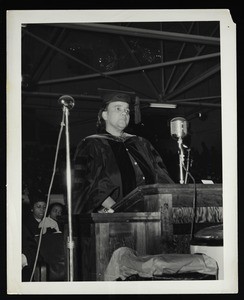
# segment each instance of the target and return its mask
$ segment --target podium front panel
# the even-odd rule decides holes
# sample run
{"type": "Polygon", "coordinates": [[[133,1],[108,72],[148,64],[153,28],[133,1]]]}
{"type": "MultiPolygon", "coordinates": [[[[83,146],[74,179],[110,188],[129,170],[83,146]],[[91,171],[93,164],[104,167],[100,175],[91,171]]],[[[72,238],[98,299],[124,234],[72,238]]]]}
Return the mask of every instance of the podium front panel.
{"type": "Polygon", "coordinates": [[[183,185],[177,184],[166,184],[164,185],[156,184],[154,185],[143,186],[136,189],[115,206],[115,213],[109,214],[105,214],[95,213],[76,216],[76,222],[75,222],[77,242],[76,250],[77,256],[78,280],[103,280],[103,275],[109,261],[114,251],[121,247],[128,247],[137,251],[138,255],[168,253],[190,253],[191,228],[192,224],[194,208],[194,193],[196,190],[196,201],[195,232],[202,228],[222,223],[223,222],[222,191],[222,184],[208,185],[198,184],[195,186],[192,184],[183,185]]]}
{"type": "Polygon", "coordinates": [[[128,247],[137,251],[138,255],[151,254],[157,254],[162,253],[163,246],[162,229],[161,223],[162,214],[159,212],[140,212],[136,213],[125,213],[103,214],[96,214],[94,213],[88,216],[80,216],[79,221],[79,243],[78,247],[81,258],[79,265],[75,267],[80,268],[80,280],[91,281],[95,280],[99,281],[103,280],[103,275],[105,270],[114,251],[121,247],[128,247]]]}

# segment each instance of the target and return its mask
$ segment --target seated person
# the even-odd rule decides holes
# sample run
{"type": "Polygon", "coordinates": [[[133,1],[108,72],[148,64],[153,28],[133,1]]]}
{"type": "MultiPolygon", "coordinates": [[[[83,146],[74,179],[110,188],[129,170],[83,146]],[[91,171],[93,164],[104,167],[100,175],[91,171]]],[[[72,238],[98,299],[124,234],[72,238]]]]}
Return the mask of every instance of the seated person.
{"type": "Polygon", "coordinates": [[[27,217],[23,218],[22,231],[22,271],[22,281],[30,281],[32,270],[36,256],[37,247],[41,230],[43,227],[40,251],[38,258],[39,261],[43,261],[48,264],[49,272],[49,280],[63,280],[65,275],[64,264],[64,241],[56,221],[49,217],[44,218],[46,207],[46,201],[45,196],[40,192],[34,192],[30,196],[31,209],[27,217]],[[59,235],[55,234],[53,233],[59,233],[59,235]]]}
{"type": "Polygon", "coordinates": [[[42,227],[44,227],[43,229],[43,233],[44,235],[47,231],[51,233],[54,232],[59,232],[59,230],[57,222],[49,217],[46,217],[45,223],[43,222],[43,218],[45,213],[46,207],[46,202],[45,195],[44,195],[39,191],[36,192],[31,194],[30,201],[30,213],[23,219],[24,225],[28,228],[32,235],[37,236],[39,235],[42,227]]]}
{"type": "Polygon", "coordinates": [[[64,225],[61,219],[61,218],[65,213],[65,206],[59,202],[55,202],[51,204],[50,203],[48,210],[48,217],[52,218],[54,220],[58,223],[59,228],[63,233],[63,229],[64,225]]]}
{"type": "Polygon", "coordinates": [[[29,229],[23,224],[22,225],[22,281],[30,281],[31,276],[34,265],[36,253],[37,251],[37,243],[34,237],[31,233],[29,229]]]}

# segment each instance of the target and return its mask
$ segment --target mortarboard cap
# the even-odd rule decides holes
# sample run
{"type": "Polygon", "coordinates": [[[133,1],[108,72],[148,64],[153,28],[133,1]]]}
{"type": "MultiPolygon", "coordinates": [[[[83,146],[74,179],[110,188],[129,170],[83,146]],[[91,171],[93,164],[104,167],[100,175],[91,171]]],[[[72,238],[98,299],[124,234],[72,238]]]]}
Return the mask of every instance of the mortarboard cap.
{"type": "Polygon", "coordinates": [[[99,88],[98,90],[100,95],[101,95],[103,102],[103,104],[107,104],[113,102],[119,101],[129,103],[127,104],[132,104],[133,100],[135,97],[136,96],[134,92],[130,92],[126,91],[117,90],[103,89],[99,88]]]}

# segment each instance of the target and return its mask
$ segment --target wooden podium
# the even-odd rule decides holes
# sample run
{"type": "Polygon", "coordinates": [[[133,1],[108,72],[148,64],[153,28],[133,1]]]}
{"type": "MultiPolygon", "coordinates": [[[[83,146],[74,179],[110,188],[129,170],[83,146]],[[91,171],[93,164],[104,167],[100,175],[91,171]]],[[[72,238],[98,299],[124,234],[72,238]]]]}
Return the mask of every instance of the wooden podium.
{"type": "Polygon", "coordinates": [[[195,190],[193,184],[182,185],[180,184],[155,184],[140,187],[136,189],[121,201],[114,206],[115,213],[109,214],[94,213],[74,216],[73,220],[74,224],[74,234],[77,241],[76,248],[76,276],[75,280],[90,281],[101,281],[105,270],[114,251],[120,247],[126,246],[136,250],[138,255],[166,253],[189,253],[190,241],[190,232],[193,215],[193,204],[195,192],[196,192],[196,220],[195,231],[204,227],[222,223],[222,184],[209,185],[197,184],[195,190]]]}

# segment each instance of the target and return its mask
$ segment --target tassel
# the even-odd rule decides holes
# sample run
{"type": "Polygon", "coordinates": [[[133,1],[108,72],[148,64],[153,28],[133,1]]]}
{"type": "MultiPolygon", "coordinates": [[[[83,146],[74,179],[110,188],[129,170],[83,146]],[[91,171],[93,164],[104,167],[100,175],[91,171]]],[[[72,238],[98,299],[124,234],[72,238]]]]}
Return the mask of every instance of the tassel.
{"type": "Polygon", "coordinates": [[[135,113],[134,118],[135,124],[137,124],[141,123],[141,117],[140,104],[140,100],[138,96],[135,97],[134,111],[135,113]]]}

